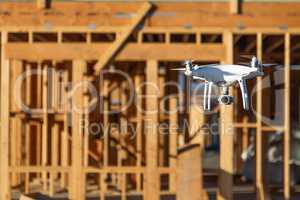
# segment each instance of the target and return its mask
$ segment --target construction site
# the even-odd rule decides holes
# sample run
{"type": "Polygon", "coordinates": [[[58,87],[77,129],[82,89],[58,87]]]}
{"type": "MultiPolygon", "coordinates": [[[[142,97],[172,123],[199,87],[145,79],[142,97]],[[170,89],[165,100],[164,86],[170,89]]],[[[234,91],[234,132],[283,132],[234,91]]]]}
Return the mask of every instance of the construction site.
{"type": "Polygon", "coordinates": [[[300,198],[300,0],[294,0],[181,0],[124,1],[92,0],[0,0],[1,59],[0,106],[0,200],[148,200],[292,200],[300,198]],[[237,64],[244,61],[243,55],[255,56],[264,62],[275,63],[281,67],[265,69],[264,76],[247,81],[250,103],[249,111],[244,110],[239,86],[230,87],[229,93],[235,98],[231,105],[218,104],[219,89],[212,87],[212,111],[203,111],[203,83],[198,80],[190,80],[183,73],[170,69],[182,66],[182,62],[190,60],[199,65],[215,63],[222,64],[237,64]]]}

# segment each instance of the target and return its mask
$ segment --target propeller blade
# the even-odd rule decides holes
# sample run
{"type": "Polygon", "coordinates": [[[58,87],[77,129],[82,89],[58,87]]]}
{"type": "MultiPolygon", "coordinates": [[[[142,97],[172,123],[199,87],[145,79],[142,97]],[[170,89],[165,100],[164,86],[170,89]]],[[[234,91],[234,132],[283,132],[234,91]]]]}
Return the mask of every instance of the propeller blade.
{"type": "Polygon", "coordinates": [[[196,66],[203,67],[207,67],[219,65],[219,63],[214,63],[212,64],[202,65],[198,65],[196,66]]]}
{"type": "Polygon", "coordinates": [[[237,64],[248,66],[250,66],[250,63],[246,62],[240,62],[237,64]]]}
{"type": "Polygon", "coordinates": [[[268,64],[262,64],[263,67],[271,67],[278,66],[278,64],[272,63],[268,64]]]}
{"type": "Polygon", "coordinates": [[[217,63],[214,63],[214,64],[200,65],[194,65],[194,70],[205,67],[211,67],[216,66],[221,64],[217,63]]]}
{"type": "Polygon", "coordinates": [[[281,70],[285,68],[284,67],[283,65],[275,65],[277,66],[273,66],[273,69],[277,70],[281,70]]]}
{"type": "Polygon", "coordinates": [[[187,69],[185,68],[173,68],[169,70],[180,71],[185,71],[187,69]]]}
{"type": "Polygon", "coordinates": [[[241,58],[252,59],[253,55],[240,55],[241,58]]]}

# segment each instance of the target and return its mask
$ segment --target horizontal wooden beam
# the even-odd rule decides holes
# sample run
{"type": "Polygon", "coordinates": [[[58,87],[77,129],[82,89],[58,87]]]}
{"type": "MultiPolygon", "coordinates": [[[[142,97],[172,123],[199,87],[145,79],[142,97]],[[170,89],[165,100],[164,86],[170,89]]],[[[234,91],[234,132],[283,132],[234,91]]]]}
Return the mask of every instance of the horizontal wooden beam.
{"type": "MultiPolygon", "coordinates": [[[[280,27],[272,26],[266,26],[262,27],[252,26],[248,26],[242,29],[238,27],[221,27],[216,25],[208,26],[202,26],[195,26],[188,28],[181,26],[176,26],[168,27],[167,29],[163,26],[157,26],[159,27],[151,26],[144,26],[139,32],[140,34],[147,33],[163,33],[167,34],[174,33],[198,34],[203,33],[219,34],[225,31],[231,31],[235,34],[243,34],[241,35],[255,34],[260,31],[263,34],[270,34],[281,35],[287,32],[294,34],[300,34],[300,26],[293,27],[289,27],[289,30],[283,29],[278,28],[280,27]]],[[[0,27],[0,31],[13,32],[21,32],[25,33],[27,32],[50,33],[59,33],[57,34],[65,33],[72,33],[76,32],[87,33],[120,33],[120,26],[113,25],[109,26],[108,25],[98,26],[92,29],[86,26],[81,25],[75,26],[77,25],[71,26],[54,26],[50,29],[45,26],[37,26],[27,25],[17,26],[9,25],[5,25],[0,27]]]]}
{"type": "Polygon", "coordinates": [[[71,168],[69,167],[62,167],[44,166],[13,166],[15,167],[10,167],[10,172],[25,173],[31,173],[48,172],[69,172],[71,168]]]}
{"type": "MultiPolygon", "coordinates": [[[[170,27],[175,26],[208,26],[231,27],[241,26],[244,27],[270,27],[277,26],[299,27],[299,15],[294,15],[300,10],[300,3],[276,2],[272,3],[248,2],[243,2],[243,13],[240,15],[231,15],[229,2],[201,2],[191,2],[187,3],[183,1],[181,2],[172,2],[155,2],[156,11],[150,16],[151,26],[166,26],[170,27]]],[[[45,26],[49,28],[60,25],[71,26],[83,24],[92,28],[108,24],[117,26],[128,25],[132,19],[137,9],[141,6],[141,2],[125,2],[127,3],[113,2],[55,2],[50,10],[45,13],[36,8],[36,3],[21,2],[7,3],[8,2],[1,3],[1,7],[0,26],[8,25],[21,26],[26,25],[41,26],[45,26]],[[79,12],[80,18],[77,17],[79,12]]]]}
{"type": "MultiPolygon", "coordinates": [[[[71,168],[72,167],[65,167],[59,166],[55,167],[51,166],[26,166],[22,165],[24,166],[18,166],[10,167],[9,171],[11,172],[24,173],[30,173],[49,172],[70,172],[71,168]]],[[[83,168],[84,173],[128,173],[126,174],[133,173],[144,173],[145,171],[145,167],[137,167],[123,166],[122,168],[118,167],[111,166],[109,167],[103,168],[89,167],[83,168]]],[[[157,169],[158,173],[162,174],[171,173],[175,173],[176,169],[175,168],[167,167],[158,167],[157,169]]]]}
{"type": "MultiPolygon", "coordinates": [[[[116,60],[145,60],[149,59],[162,60],[171,60],[178,61],[188,59],[193,59],[201,61],[211,61],[224,60],[224,46],[221,44],[207,44],[203,45],[197,44],[137,44],[131,43],[126,45],[122,51],[117,55],[116,60]]],[[[10,43],[5,45],[6,57],[10,59],[39,60],[49,59],[58,60],[78,59],[91,60],[97,60],[109,46],[111,44],[52,44],[48,43],[38,44],[10,43]]]]}

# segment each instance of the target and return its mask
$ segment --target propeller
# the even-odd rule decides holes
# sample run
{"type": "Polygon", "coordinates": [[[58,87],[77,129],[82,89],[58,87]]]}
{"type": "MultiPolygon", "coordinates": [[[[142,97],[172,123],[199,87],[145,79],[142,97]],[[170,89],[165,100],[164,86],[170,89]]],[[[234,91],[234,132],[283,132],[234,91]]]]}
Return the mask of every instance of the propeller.
{"type": "Polygon", "coordinates": [[[173,68],[169,70],[181,71],[184,71],[185,75],[190,76],[192,73],[193,67],[193,63],[192,65],[193,60],[187,60],[183,62],[180,64],[186,66],[183,68],[173,68]]]}
{"type": "Polygon", "coordinates": [[[187,69],[185,68],[172,68],[169,70],[180,71],[185,71],[187,69]]]}
{"type": "Polygon", "coordinates": [[[248,62],[240,62],[237,64],[242,65],[249,66],[251,64],[248,62]]]}
{"type": "Polygon", "coordinates": [[[268,63],[266,64],[260,64],[264,67],[274,67],[279,65],[275,63],[268,63]]]}
{"type": "MultiPolygon", "coordinates": [[[[268,63],[266,64],[259,64],[263,67],[267,67],[265,68],[270,67],[274,67],[279,65],[275,63],[268,63]]],[[[250,67],[251,63],[245,62],[240,62],[237,64],[241,65],[248,66],[250,67]]]]}
{"type": "Polygon", "coordinates": [[[276,63],[263,63],[258,60],[256,56],[252,55],[240,55],[240,57],[246,59],[250,59],[251,61],[249,63],[245,62],[240,62],[239,64],[251,67],[254,66],[261,67],[259,68],[267,67],[265,68],[270,67],[274,67],[279,65],[276,63]],[[254,63],[254,64],[252,63],[253,61],[254,63]]]}
{"type": "MultiPolygon", "coordinates": [[[[255,57],[257,56],[253,55],[247,54],[243,54],[238,56],[241,58],[243,59],[241,60],[252,60],[254,56],[255,57]]],[[[249,62],[241,62],[238,64],[246,65],[250,66],[252,64],[249,62]]]]}
{"type": "Polygon", "coordinates": [[[192,74],[193,66],[192,64],[193,60],[186,60],[181,63],[181,65],[185,66],[184,68],[182,67],[176,68],[172,68],[169,70],[180,71],[184,71],[185,75],[186,75],[185,78],[185,104],[186,102],[185,106],[187,110],[185,111],[189,112],[190,106],[191,87],[192,79],[193,81],[191,74],[192,74]]]}
{"type": "Polygon", "coordinates": [[[196,70],[200,69],[198,68],[211,67],[219,65],[218,63],[202,65],[193,65],[193,60],[187,60],[181,63],[181,64],[185,66],[185,68],[180,67],[178,68],[172,68],[169,70],[180,71],[184,71],[184,74],[187,76],[191,76],[193,71],[196,70]]]}
{"type": "Polygon", "coordinates": [[[251,59],[255,56],[251,55],[240,55],[241,58],[250,59],[251,59]]]}

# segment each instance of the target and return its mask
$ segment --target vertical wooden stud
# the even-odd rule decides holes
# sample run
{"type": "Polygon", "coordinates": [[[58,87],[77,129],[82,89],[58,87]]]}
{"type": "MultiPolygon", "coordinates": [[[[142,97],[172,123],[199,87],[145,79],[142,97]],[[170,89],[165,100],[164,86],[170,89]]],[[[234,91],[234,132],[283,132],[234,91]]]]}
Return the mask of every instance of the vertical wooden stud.
{"type": "MultiPolygon", "coordinates": [[[[38,109],[42,109],[42,101],[43,103],[42,94],[42,89],[43,85],[42,80],[42,67],[40,62],[37,62],[36,69],[37,70],[36,77],[37,93],[37,97],[36,95],[37,101],[36,106],[38,109]]],[[[42,163],[41,162],[42,154],[41,156],[42,148],[42,142],[41,144],[42,138],[42,123],[38,123],[36,126],[37,131],[36,132],[37,137],[36,138],[36,145],[37,143],[36,149],[37,165],[41,166],[42,163]]],[[[37,178],[41,178],[41,173],[38,173],[37,178]]]]}
{"type": "MultiPolygon", "coordinates": [[[[89,149],[89,135],[88,128],[89,114],[88,110],[89,98],[87,90],[87,88],[83,88],[87,91],[84,92],[84,98],[83,102],[84,106],[84,122],[83,120],[84,126],[84,166],[87,167],[89,163],[88,164],[89,158],[89,153],[88,155],[89,149]]],[[[85,81],[87,81],[86,78],[85,76],[85,81]]]]}
{"type": "Polygon", "coordinates": [[[230,12],[233,14],[238,14],[239,12],[240,0],[230,0],[230,12]]]}
{"type": "Polygon", "coordinates": [[[157,171],[158,165],[158,129],[157,131],[158,123],[158,93],[155,87],[158,85],[158,62],[155,60],[148,60],[146,68],[146,78],[147,82],[146,91],[146,104],[145,123],[146,145],[146,167],[144,183],[145,189],[145,197],[144,195],[145,200],[160,200],[160,188],[159,179],[160,181],[159,175],[157,171]]]}
{"type": "Polygon", "coordinates": [[[244,116],[243,119],[242,137],[242,151],[243,151],[247,149],[249,145],[249,130],[247,126],[246,128],[248,121],[248,117],[246,116],[244,116]]]}
{"type": "MultiPolygon", "coordinates": [[[[143,106],[141,97],[142,93],[141,89],[139,87],[141,86],[142,82],[142,77],[140,74],[136,74],[135,77],[134,81],[136,96],[136,103],[137,109],[136,113],[137,121],[136,133],[136,137],[137,161],[137,167],[141,167],[142,165],[142,126],[143,122],[142,107],[143,106]]],[[[137,174],[137,191],[141,191],[141,174],[137,174]]]]}
{"type": "MultiPolygon", "coordinates": [[[[169,164],[170,168],[176,168],[176,167],[177,161],[176,163],[177,157],[177,134],[178,136],[177,128],[178,124],[177,107],[177,103],[178,101],[176,96],[169,98],[169,110],[170,114],[169,119],[169,128],[170,126],[169,135],[169,164]]],[[[170,191],[176,191],[176,175],[171,173],[169,182],[170,184],[170,191]]]]}
{"type": "MultiPolygon", "coordinates": [[[[55,168],[58,166],[58,145],[59,127],[58,123],[54,121],[52,126],[51,129],[51,166],[55,168]]],[[[57,172],[51,172],[50,177],[50,183],[49,190],[50,188],[49,194],[50,196],[54,196],[55,192],[54,184],[57,177],[57,172]]]]}
{"type": "MultiPolygon", "coordinates": [[[[118,153],[118,167],[122,167],[123,165],[123,160],[125,159],[126,153],[123,148],[126,146],[125,138],[127,134],[127,123],[126,114],[127,114],[126,110],[123,110],[126,105],[127,101],[126,90],[127,84],[126,82],[122,82],[121,85],[120,93],[121,107],[121,111],[122,115],[120,120],[121,130],[119,134],[119,143],[118,148],[119,146],[118,153]]],[[[126,196],[125,195],[124,187],[126,175],[124,174],[118,174],[118,178],[119,186],[121,190],[121,196],[122,200],[125,200],[126,196]]]]}
{"type": "Polygon", "coordinates": [[[203,175],[201,170],[202,168],[201,156],[201,152],[200,145],[198,144],[188,144],[188,145],[181,147],[178,151],[178,159],[177,168],[178,172],[177,176],[177,198],[180,200],[188,199],[197,200],[202,200],[204,199],[201,193],[198,189],[202,187],[201,184],[202,180],[201,180],[203,175]]]}
{"type": "MultiPolygon", "coordinates": [[[[89,163],[89,113],[88,106],[89,102],[88,87],[87,85],[84,85],[83,92],[83,120],[81,123],[83,127],[83,167],[88,167],[89,163]]],[[[85,189],[86,187],[86,175],[83,171],[82,184],[82,186],[81,187],[85,189]]],[[[87,65],[84,69],[85,76],[83,78],[86,83],[88,79],[88,78],[86,74],[87,72],[87,65]]]]}
{"type": "MultiPolygon", "coordinates": [[[[197,144],[199,145],[200,153],[200,157],[201,167],[202,165],[202,160],[204,152],[205,144],[204,131],[202,131],[202,126],[205,125],[205,118],[204,111],[200,109],[199,105],[196,104],[196,102],[192,102],[191,105],[191,107],[189,115],[189,119],[190,131],[189,129],[190,138],[194,138],[190,141],[192,144],[197,144]]],[[[199,186],[200,184],[199,192],[203,198],[204,194],[202,171],[202,168],[200,168],[200,170],[198,174],[201,174],[198,179],[199,179],[199,186]]],[[[197,175],[195,174],[195,176],[199,176],[197,175]]]]}
{"type": "MultiPolygon", "coordinates": [[[[69,132],[69,120],[68,122],[69,106],[68,87],[67,88],[68,80],[68,71],[65,71],[63,74],[63,84],[64,94],[63,98],[64,104],[64,110],[63,119],[64,117],[63,124],[63,131],[61,137],[61,148],[62,154],[61,158],[62,162],[62,167],[67,167],[69,162],[69,138],[68,140],[69,132]]],[[[67,181],[67,175],[66,173],[62,173],[61,182],[61,187],[64,188],[66,187],[67,181]]]]}
{"type": "MultiPolygon", "coordinates": [[[[107,167],[109,163],[109,140],[110,138],[108,126],[109,126],[109,115],[108,111],[109,109],[108,90],[109,83],[107,79],[104,79],[103,75],[100,79],[100,85],[101,89],[100,90],[102,98],[102,104],[103,124],[102,124],[104,128],[104,134],[102,138],[103,142],[103,152],[102,150],[103,156],[103,167],[107,167]]],[[[106,189],[107,191],[107,186],[106,181],[107,175],[106,173],[102,173],[101,175],[100,173],[100,188],[101,186],[100,197],[101,199],[105,199],[106,189]]]]}
{"type": "Polygon", "coordinates": [[[72,180],[71,187],[72,187],[71,192],[71,199],[75,200],[81,200],[85,199],[85,188],[81,187],[84,180],[84,175],[82,166],[83,164],[83,140],[82,135],[83,137],[82,121],[82,117],[83,93],[83,89],[81,83],[83,78],[84,71],[86,64],[84,60],[74,60],[72,68],[72,76],[73,80],[72,81],[73,85],[72,100],[72,154],[72,177],[71,175],[72,180]]]}
{"type": "Polygon", "coordinates": [[[285,49],[284,68],[285,66],[284,73],[284,82],[285,80],[284,89],[285,87],[284,94],[284,146],[284,198],[285,200],[289,200],[291,195],[290,192],[290,139],[290,134],[291,136],[290,125],[291,121],[290,116],[290,33],[286,33],[285,36],[285,49]]]}
{"type": "MultiPolygon", "coordinates": [[[[26,161],[26,165],[28,166],[30,165],[31,155],[31,150],[30,145],[32,133],[31,135],[31,125],[28,118],[25,121],[25,143],[26,161]]],[[[26,64],[25,68],[26,70],[26,75],[27,75],[25,80],[26,96],[25,103],[26,101],[26,106],[30,109],[26,110],[26,112],[30,112],[31,100],[31,77],[31,64],[27,63],[26,64]]],[[[25,173],[25,193],[29,193],[30,176],[29,172],[25,173]]]]}
{"type": "MultiPolygon", "coordinates": [[[[233,164],[234,160],[234,140],[233,117],[233,104],[229,105],[220,105],[220,161],[219,178],[218,183],[218,187],[217,200],[232,200],[233,198],[232,190],[233,186],[233,178],[234,168],[233,164]]],[[[233,35],[229,32],[224,33],[226,45],[226,63],[229,64],[233,63],[233,35]]],[[[231,95],[233,90],[230,90],[231,95]]]]}
{"type": "MultiPolygon", "coordinates": [[[[165,136],[164,129],[158,129],[158,162],[158,166],[164,166],[164,157],[166,149],[164,145],[164,140],[165,136]]],[[[159,93],[159,97],[158,98],[160,99],[164,97],[165,91],[164,85],[165,79],[165,75],[161,73],[161,69],[159,69],[158,80],[159,93]]],[[[164,114],[166,113],[160,112],[160,108],[159,110],[158,112],[159,120],[159,121],[163,121],[164,119],[164,114]]],[[[160,107],[160,104],[159,105],[160,107]]]]}
{"type": "MultiPolygon", "coordinates": [[[[42,91],[43,107],[43,116],[42,135],[42,166],[45,167],[47,166],[48,162],[48,106],[49,108],[48,101],[48,93],[49,95],[48,88],[48,68],[47,64],[45,64],[43,70],[43,87],[42,91]]],[[[43,190],[46,191],[47,191],[47,183],[48,185],[47,178],[47,172],[43,172],[42,174],[43,184],[43,190]]]]}
{"type": "Polygon", "coordinates": [[[1,122],[0,131],[1,129],[0,138],[0,163],[1,161],[0,170],[0,200],[10,200],[10,189],[9,168],[9,123],[10,125],[9,119],[10,115],[9,110],[10,106],[8,97],[10,96],[9,86],[10,82],[9,63],[5,56],[5,51],[4,46],[7,41],[7,32],[1,32],[1,112],[0,116],[1,118],[1,122]]]}
{"type": "Polygon", "coordinates": [[[50,7],[48,4],[50,4],[48,2],[52,1],[50,0],[36,0],[37,6],[37,8],[42,9],[44,9],[50,7]]]}
{"type": "MultiPolygon", "coordinates": [[[[21,146],[20,143],[21,136],[20,131],[21,129],[20,124],[21,122],[19,117],[18,116],[14,116],[11,121],[11,136],[9,137],[13,138],[10,143],[11,145],[11,166],[17,166],[21,164],[20,156],[21,152],[19,148],[21,146]]],[[[16,102],[16,98],[20,98],[20,96],[15,96],[14,92],[16,84],[15,83],[18,77],[21,75],[22,71],[22,61],[18,60],[12,60],[11,63],[11,90],[10,88],[11,93],[10,97],[11,103],[11,111],[14,112],[19,112],[16,110],[19,110],[18,106],[16,102]]],[[[20,174],[16,173],[12,173],[12,180],[11,184],[12,186],[16,186],[20,184],[20,174]]]]}
{"type": "MultiPolygon", "coordinates": [[[[262,124],[261,120],[262,110],[262,77],[258,77],[257,80],[257,92],[256,101],[257,111],[256,118],[257,122],[256,127],[256,179],[257,199],[262,200],[269,199],[269,196],[267,191],[265,187],[266,187],[266,182],[264,174],[265,174],[265,166],[266,162],[265,153],[266,139],[262,132],[262,124]]],[[[262,34],[258,32],[257,37],[257,58],[262,61],[262,34]]]]}

